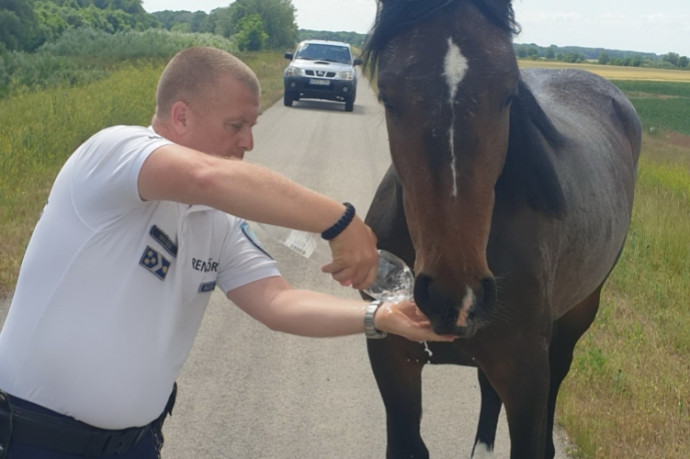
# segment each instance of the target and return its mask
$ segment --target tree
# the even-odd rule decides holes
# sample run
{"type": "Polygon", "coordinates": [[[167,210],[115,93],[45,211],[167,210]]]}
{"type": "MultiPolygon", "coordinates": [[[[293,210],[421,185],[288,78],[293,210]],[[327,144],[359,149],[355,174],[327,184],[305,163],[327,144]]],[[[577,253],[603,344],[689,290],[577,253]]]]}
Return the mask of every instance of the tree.
{"type": "Polygon", "coordinates": [[[38,47],[45,40],[40,33],[38,20],[34,12],[34,0],[0,0],[0,46],[7,50],[32,51],[38,47]]]}
{"type": "Polygon", "coordinates": [[[258,14],[251,15],[242,17],[238,22],[237,27],[239,28],[239,32],[233,36],[238,46],[241,51],[256,51],[264,48],[268,35],[264,30],[264,27],[261,18],[258,14]]]}
{"type": "Polygon", "coordinates": [[[606,65],[609,63],[610,59],[608,53],[604,51],[600,53],[598,59],[598,63],[602,65],[606,65]]]}
{"type": "Polygon", "coordinates": [[[546,50],[545,57],[548,60],[554,60],[556,57],[556,51],[557,47],[554,45],[552,45],[546,50]]]}
{"type": "Polygon", "coordinates": [[[678,67],[680,57],[678,53],[670,52],[662,57],[662,61],[667,62],[674,66],[674,67],[678,67]]]}
{"type": "Polygon", "coordinates": [[[212,11],[208,22],[213,25],[215,33],[219,33],[227,37],[240,33],[240,20],[244,17],[255,15],[260,17],[265,32],[268,36],[265,44],[266,48],[275,49],[292,47],[297,40],[297,28],[294,15],[295,10],[291,0],[237,0],[227,8],[220,8],[212,11]]]}

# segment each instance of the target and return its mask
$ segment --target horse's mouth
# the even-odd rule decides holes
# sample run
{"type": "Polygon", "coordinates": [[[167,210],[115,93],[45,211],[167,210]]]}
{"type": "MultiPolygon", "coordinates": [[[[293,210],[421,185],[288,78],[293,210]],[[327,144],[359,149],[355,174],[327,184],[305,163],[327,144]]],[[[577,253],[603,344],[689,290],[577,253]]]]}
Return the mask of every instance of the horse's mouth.
{"type": "Polygon", "coordinates": [[[466,285],[461,295],[452,295],[437,287],[432,278],[428,276],[421,275],[417,277],[415,288],[415,300],[420,308],[430,320],[434,332],[440,335],[453,335],[462,338],[472,338],[488,316],[494,305],[496,288],[493,277],[487,277],[481,280],[481,287],[475,290],[466,285]]]}
{"type": "Polygon", "coordinates": [[[474,318],[473,310],[470,310],[467,314],[463,314],[463,310],[452,309],[442,316],[430,318],[432,328],[437,335],[449,335],[456,336],[460,338],[472,338],[480,327],[478,322],[474,318]]]}

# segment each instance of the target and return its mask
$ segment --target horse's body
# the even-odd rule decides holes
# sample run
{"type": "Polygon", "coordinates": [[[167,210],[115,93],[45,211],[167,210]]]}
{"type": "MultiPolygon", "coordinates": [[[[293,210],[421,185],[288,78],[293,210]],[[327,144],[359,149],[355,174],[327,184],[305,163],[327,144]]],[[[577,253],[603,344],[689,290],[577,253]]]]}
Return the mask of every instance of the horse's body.
{"type": "MultiPolygon", "coordinates": [[[[421,373],[424,363],[449,363],[478,366],[482,405],[475,450],[492,451],[500,404],[505,404],[513,458],[553,457],[553,416],[558,389],[570,366],[574,346],[596,316],[601,288],[622,250],[631,215],[637,161],[640,150],[640,123],[630,103],[613,85],[589,73],[571,70],[517,70],[510,31],[512,6],[503,0],[419,0],[420,8],[410,8],[414,1],[386,0],[370,42],[370,62],[378,65],[380,99],[384,102],[393,164],[381,183],[366,218],[379,239],[379,246],[398,254],[416,269],[415,300],[437,332],[460,336],[454,343],[429,343],[429,347],[393,336],[368,342],[370,360],[387,410],[388,452],[389,458],[429,456],[419,433],[421,414],[421,373]],[[391,17],[408,15],[405,25],[395,30],[391,17]]],[[[449,392],[468,389],[449,385],[449,392]]]]}

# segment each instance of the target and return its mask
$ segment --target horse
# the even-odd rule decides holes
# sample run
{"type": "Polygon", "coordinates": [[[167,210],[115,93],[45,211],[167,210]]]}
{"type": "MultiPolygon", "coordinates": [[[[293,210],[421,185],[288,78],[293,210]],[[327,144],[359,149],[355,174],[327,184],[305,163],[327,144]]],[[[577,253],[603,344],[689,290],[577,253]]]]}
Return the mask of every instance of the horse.
{"type": "Polygon", "coordinates": [[[387,414],[387,458],[426,458],[429,454],[420,433],[421,412],[421,374],[424,364],[456,364],[477,367],[481,394],[481,409],[472,456],[492,455],[499,412],[504,406],[508,423],[512,458],[542,458],[556,455],[552,435],[557,393],[571,366],[575,344],[592,323],[599,307],[602,288],[622,252],[631,217],[641,138],[641,123],[631,103],[612,83],[589,72],[578,70],[519,69],[512,39],[520,31],[510,0],[380,0],[375,21],[364,47],[365,70],[377,81],[379,102],[383,105],[392,163],[378,187],[365,220],[377,235],[379,247],[401,256],[415,271],[414,299],[437,333],[457,336],[452,343],[416,343],[394,336],[367,341],[368,356],[387,414]]]}

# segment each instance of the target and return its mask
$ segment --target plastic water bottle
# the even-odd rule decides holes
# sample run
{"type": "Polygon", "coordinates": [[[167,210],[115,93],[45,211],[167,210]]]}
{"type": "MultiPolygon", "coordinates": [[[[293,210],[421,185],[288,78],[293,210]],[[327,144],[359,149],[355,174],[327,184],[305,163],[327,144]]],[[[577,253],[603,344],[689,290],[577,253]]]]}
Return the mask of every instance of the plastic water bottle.
{"type": "MultiPolygon", "coordinates": [[[[411,299],[413,295],[414,276],[411,270],[404,261],[392,253],[384,250],[378,250],[379,260],[377,276],[373,284],[368,289],[362,290],[367,294],[376,299],[386,302],[396,303],[406,299],[411,299]]],[[[319,234],[306,232],[267,224],[259,223],[257,227],[257,233],[260,237],[267,235],[301,256],[323,265],[332,262],[330,247],[327,242],[321,238],[319,234]]]]}
{"type": "Polygon", "coordinates": [[[379,259],[377,276],[373,284],[369,288],[364,290],[364,292],[376,299],[386,302],[396,303],[406,299],[412,299],[413,295],[414,280],[414,276],[411,270],[404,261],[389,251],[382,250],[378,250],[379,255],[379,259]]]}

